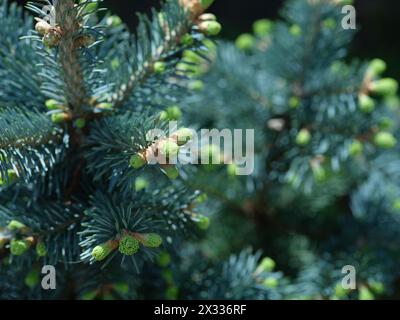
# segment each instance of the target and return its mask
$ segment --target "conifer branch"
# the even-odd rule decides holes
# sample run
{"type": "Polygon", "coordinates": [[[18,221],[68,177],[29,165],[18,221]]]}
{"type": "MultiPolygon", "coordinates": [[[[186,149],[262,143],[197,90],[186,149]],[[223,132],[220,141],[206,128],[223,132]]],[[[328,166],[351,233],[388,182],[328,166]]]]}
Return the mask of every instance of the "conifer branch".
{"type": "MultiPolygon", "coordinates": [[[[170,26],[166,21],[159,24],[164,24],[163,28],[166,33],[163,43],[156,48],[148,59],[144,60],[141,66],[134,71],[127,83],[122,85],[118,91],[117,96],[114,100],[114,106],[119,107],[131,96],[135,89],[145,82],[150,76],[154,74],[154,64],[162,59],[165,53],[172,51],[186,33],[190,31],[191,25],[195,24],[198,17],[211,5],[213,1],[193,0],[179,0],[179,4],[184,12],[188,15],[186,22],[178,23],[172,31],[170,26]]],[[[153,18],[158,19],[158,16],[153,18]]]]}
{"type": "Polygon", "coordinates": [[[62,33],[59,45],[59,60],[63,71],[63,75],[65,86],[65,92],[68,105],[78,113],[82,112],[83,105],[86,103],[87,95],[83,72],[79,59],[79,54],[77,46],[75,44],[75,40],[80,30],[80,24],[77,11],[74,4],[74,0],[61,0],[56,3],[55,9],[57,21],[62,33]]]}
{"type": "Polygon", "coordinates": [[[30,240],[30,249],[41,243],[44,245],[44,249],[47,253],[48,259],[54,263],[59,261],[70,262],[76,257],[76,251],[77,246],[73,246],[65,251],[66,243],[77,243],[76,231],[85,217],[82,213],[83,209],[80,204],[62,203],[56,201],[43,206],[43,204],[36,203],[32,206],[26,206],[26,204],[21,202],[17,203],[18,210],[18,214],[15,213],[15,208],[10,208],[3,205],[0,206],[0,221],[3,225],[7,224],[2,237],[4,244],[10,242],[14,239],[22,237],[30,240]]]}
{"type": "Polygon", "coordinates": [[[54,127],[51,121],[44,115],[34,112],[29,112],[18,109],[6,109],[1,111],[0,118],[0,173],[3,177],[7,175],[7,169],[18,170],[17,175],[26,178],[32,176],[32,173],[46,170],[55,163],[63,155],[64,144],[59,145],[63,138],[63,133],[61,129],[54,127]]]}
{"type": "Polygon", "coordinates": [[[0,121],[0,150],[16,148],[36,147],[57,140],[57,136],[60,136],[61,130],[54,127],[49,119],[45,116],[35,112],[24,112],[18,109],[7,109],[1,110],[0,121]]]}

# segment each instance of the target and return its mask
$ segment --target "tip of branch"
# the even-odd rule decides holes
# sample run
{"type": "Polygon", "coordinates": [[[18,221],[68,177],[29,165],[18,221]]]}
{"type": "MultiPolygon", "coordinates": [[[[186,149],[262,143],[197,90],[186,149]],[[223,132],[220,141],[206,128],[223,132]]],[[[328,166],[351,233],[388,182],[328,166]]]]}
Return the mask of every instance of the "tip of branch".
{"type": "Polygon", "coordinates": [[[210,7],[215,0],[180,0],[181,5],[189,10],[190,13],[193,18],[197,18],[200,15],[209,7],[210,7]]]}

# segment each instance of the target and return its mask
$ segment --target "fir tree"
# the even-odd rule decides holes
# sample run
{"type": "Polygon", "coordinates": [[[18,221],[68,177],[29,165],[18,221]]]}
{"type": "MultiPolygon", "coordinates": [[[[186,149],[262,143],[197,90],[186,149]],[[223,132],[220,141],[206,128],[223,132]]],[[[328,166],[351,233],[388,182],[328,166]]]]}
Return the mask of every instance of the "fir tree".
{"type": "MultiPolygon", "coordinates": [[[[398,296],[398,252],[400,198],[397,124],[400,104],[397,95],[397,82],[383,76],[387,65],[380,59],[364,62],[349,60],[346,54],[355,32],[341,28],[341,7],[350,1],[332,0],[288,0],[279,21],[260,20],[254,23],[254,32],[240,36],[234,43],[209,40],[222,29],[213,14],[203,14],[213,0],[168,0],[151,17],[141,16],[136,34],[132,35],[119,18],[99,8],[99,1],[54,0],[55,25],[46,19],[42,3],[28,3],[36,21],[5,0],[0,0],[0,14],[3,24],[0,36],[0,298],[5,299],[121,299],[366,299],[398,296]],[[192,138],[186,128],[149,140],[148,132],[153,129],[166,129],[169,120],[181,120],[185,125],[195,128],[255,129],[255,172],[248,176],[235,175],[238,164],[193,166],[150,165],[149,155],[155,150],[167,159],[175,154],[192,138]],[[43,265],[56,266],[56,290],[43,290],[41,282],[43,265]],[[356,290],[347,290],[341,285],[342,267],[353,265],[357,273],[356,290]]],[[[214,146],[204,151],[209,155],[224,158],[224,150],[214,146]]]]}
{"type": "MultiPolygon", "coordinates": [[[[202,217],[194,204],[198,192],[185,188],[176,167],[147,165],[146,150],[158,148],[168,156],[180,148],[171,137],[147,137],[151,129],[164,128],[168,120],[159,116],[162,109],[170,110],[186,93],[187,75],[176,67],[184,51],[196,52],[204,49],[203,41],[207,37],[217,35],[222,26],[214,19],[208,19],[204,12],[213,2],[204,0],[171,0],[164,3],[160,11],[153,10],[152,17],[141,16],[136,34],[132,35],[119,18],[100,8],[101,1],[76,1],[72,0],[31,2],[26,6],[34,15],[34,20],[13,3],[2,0],[0,4],[0,16],[4,26],[0,32],[0,107],[0,250],[0,298],[82,298],[140,297],[146,294],[138,288],[143,285],[135,275],[145,270],[159,270],[157,259],[161,252],[172,249],[195,233],[202,217]],[[57,271],[56,290],[44,291],[40,284],[40,272],[43,265],[53,265],[57,271]]],[[[175,114],[181,111],[175,106],[175,114]]]]}

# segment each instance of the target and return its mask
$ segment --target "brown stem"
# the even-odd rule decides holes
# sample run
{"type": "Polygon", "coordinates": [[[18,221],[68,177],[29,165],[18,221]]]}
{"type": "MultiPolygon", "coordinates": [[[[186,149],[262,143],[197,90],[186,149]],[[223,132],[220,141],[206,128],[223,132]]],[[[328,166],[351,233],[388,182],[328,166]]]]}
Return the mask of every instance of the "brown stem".
{"type": "Polygon", "coordinates": [[[65,92],[68,105],[78,114],[82,112],[82,107],[86,102],[87,95],[83,73],[80,63],[78,50],[74,44],[74,41],[80,29],[79,22],[77,18],[77,12],[74,6],[74,0],[58,0],[55,7],[56,15],[56,20],[62,32],[62,36],[59,45],[59,61],[62,67],[65,86],[65,92]]]}

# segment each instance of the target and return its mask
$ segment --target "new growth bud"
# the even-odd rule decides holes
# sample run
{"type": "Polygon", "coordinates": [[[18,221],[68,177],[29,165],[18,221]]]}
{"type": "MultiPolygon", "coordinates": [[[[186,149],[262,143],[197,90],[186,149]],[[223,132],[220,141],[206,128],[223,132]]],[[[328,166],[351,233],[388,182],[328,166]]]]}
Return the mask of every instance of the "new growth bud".
{"type": "Polygon", "coordinates": [[[161,236],[155,233],[150,233],[148,234],[143,234],[139,235],[139,239],[145,247],[153,248],[157,248],[162,244],[162,240],[161,236]]]}
{"type": "Polygon", "coordinates": [[[376,59],[372,60],[368,68],[368,73],[372,75],[373,76],[378,76],[384,72],[386,72],[385,71],[387,67],[386,63],[383,60],[379,59],[376,59]]]}
{"type": "Polygon", "coordinates": [[[62,104],[61,104],[57,101],[53,99],[50,99],[45,102],[45,104],[46,108],[51,111],[56,110],[62,109],[62,104]]]}
{"type": "Polygon", "coordinates": [[[46,246],[43,242],[39,242],[36,246],[36,252],[39,257],[43,257],[46,256],[47,252],[47,250],[46,246]]]}
{"type": "Polygon", "coordinates": [[[63,123],[70,120],[70,116],[66,113],[55,113],[51,115],[51,118],[52,122],[57,123],[63,123]]]}
{"type": "Polygon", "coordinates": [[[208,36],[214,36],[218,35],[221,31],[222,27],[221,24],[216,21],[204,21],[199,24],[199,30],[203,33],[208,36]]]}
{"type": "Polygon", "coordinates": [[[159,62],[155,62],[153,68],[154,66],[154,70],[156,74],[163,74],[165,72],[166,68],[166,64],[163,62],[157,61],[159,62]]]}
{"type": "Polygon", "coordinates": [[[128,256],[135,254],[139,249],[139,241],[132,236],[130,235],[124,235],[121,239],[119,243],[119,250],[122,254],[126,255],[130,255],[128,256]]]}
{"type": "Polygon", "coordinates": [[[389,78],[385,78],[383,79],[382,79],[371,82],[370,86],[370,90],[372,93],[384,96],[391,96],[396,94],[398,89],[398,84],[396,80],[389,78]]]}
{"type": "Polygon", "coordinates": [[[92,254],[93,258],[97,261],[101,261],[105,259],[116,247],[116,246],[115,242],[110,240],[110,241],[104,243],[97,246],[92,250],[92,254]]]}
{"type": "Polygon", "coordinates": [[[20,240],[15,239],[11,240],[10,245],[10,251],[12,255],[19,256],[23,255],[29,249],[32,244],[32,240],[29,238],[20,240]]]}
{"type": "Polygon", "coordinates": [[[139,153],[137,154],[136,154],[131,157],[129,162],[131,167],[135,168],[133,169],[138,169],[142,167],[147,164],[147,160],[146,160],[144,155],[139,153]]]}
{"type": "Polygon", "coordinates": [[[16,231],[26,228],[26,226],[20,222],[15,220],[12,220],[8,225],[7,227],[9,230],[16,231]]]}
{"type": "Polygon", "coordinates": [[[296,137],[296,143],[301,146],[305,146],[308,145],[311,140],[311,135],[308,129],[303,129],[302,128],[296,137]]]}
{"type": "Polygon", "coordinates": [[[7,170],[7,174],[3,179],[1,175],[0,176],[0,186],[6,185],[7,183],[10,184],[16,181],[18,177],[18,176],[15,170],[11,169],[9,169],[7,170]]]}
{"type": "Polygon", "coordinates": [[[235,43],[237,48],[247,51],[253,49],[256,43],[254,36],[248,33],[247,33],[240,35],[237,39],[235,43]]]}
{"type": "Polygon", "coordinates": [[[367,113],[371,113],[375,108],[375,103],[373,99],[367,95],[365,94],[360,94],[358,100],[359,98],[359,107],[362,112],[367,113]]]}
{"type": "Polygon", "coordinates": [[[354,140],[349,147],[349,154],[353,157],[359,156],[363,151],[363,144],[358,140],[354,140]]]}
{"type": "Polygon", "coordinates": [[[380,132],[375,135],[374,140],[375,145],[381,148],[387,149],[391,149],[395,147],[397,143],[397,139],[391,133],[387,132],[380,132]]]}
{"type": "Polygon", "coordinates": [[[178,178],[179,176],[179,171],[176,166],[172,165],[164,165],[160,167],[162,171],[169,179],[174,180],[178,178]]]}

